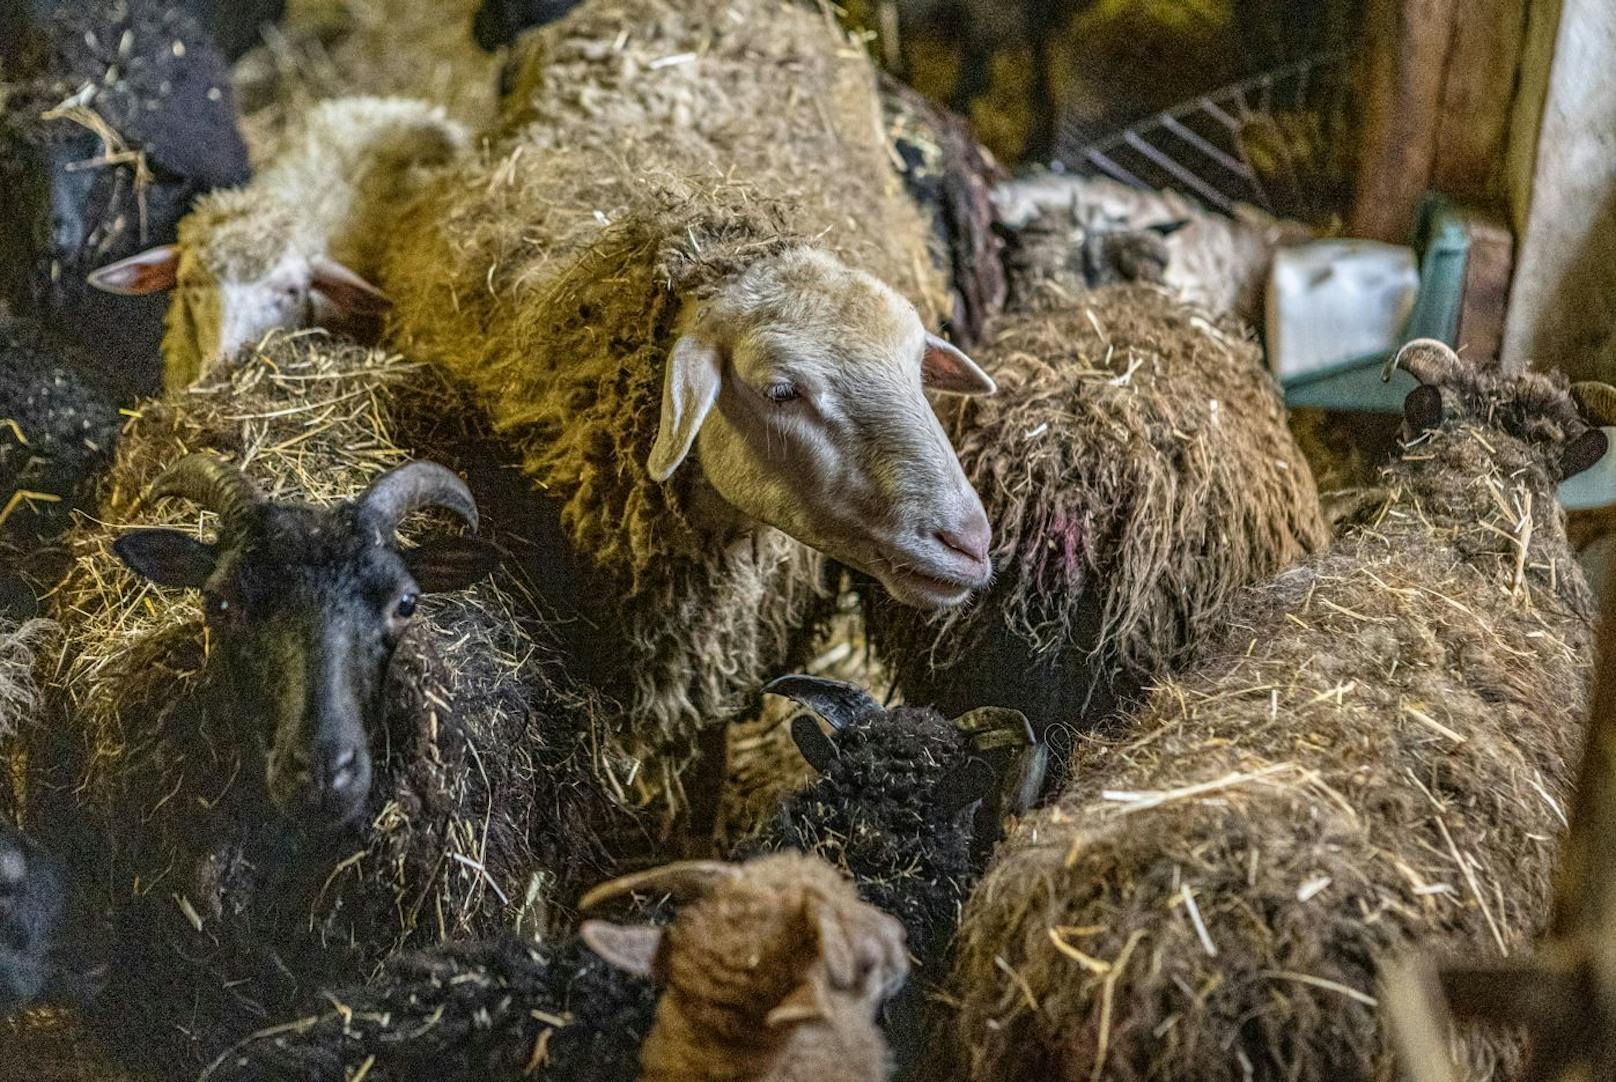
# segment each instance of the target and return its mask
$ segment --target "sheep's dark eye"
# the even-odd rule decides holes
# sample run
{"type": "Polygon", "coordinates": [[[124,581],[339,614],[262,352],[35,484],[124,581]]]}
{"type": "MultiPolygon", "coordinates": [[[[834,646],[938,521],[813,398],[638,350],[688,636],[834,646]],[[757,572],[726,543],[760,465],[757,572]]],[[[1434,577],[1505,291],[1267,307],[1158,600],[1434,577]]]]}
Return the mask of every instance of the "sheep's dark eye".
{"type": "Polygon", "coordinates": [[[782,404],[800,398],[800,393],[796,386],[788,382],[778,382],[768,386],[764,392],[765,397],[777,404],[782,404]]]}
{"type": "Polygon", "coordinates": [[[239,615],[238,608],[226,597],[217,593],[207,593],[204,598],[205,614],[210,621],[217,623],[229,622],[239,615]]]}
{"type": "Polygon", "coordinates": [[[416,612],[418,597],[414,594],[406,594],[397,602],[396,613],[400,619],[408,619],[416,612]]]}

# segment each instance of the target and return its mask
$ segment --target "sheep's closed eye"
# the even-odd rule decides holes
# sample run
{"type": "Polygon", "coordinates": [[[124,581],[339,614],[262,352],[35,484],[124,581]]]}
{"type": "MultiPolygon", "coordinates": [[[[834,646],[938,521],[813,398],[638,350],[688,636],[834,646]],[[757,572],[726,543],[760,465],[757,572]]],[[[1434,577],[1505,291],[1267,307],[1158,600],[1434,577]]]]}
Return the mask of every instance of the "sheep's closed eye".
{"type": "Polygon", "coordinates": [[[793,384],[787,381],[777,381],[767,386],[764,390],[764,396],[770,401],[778,405],[798,399],[800,395],[799,389],[793,384]]]}

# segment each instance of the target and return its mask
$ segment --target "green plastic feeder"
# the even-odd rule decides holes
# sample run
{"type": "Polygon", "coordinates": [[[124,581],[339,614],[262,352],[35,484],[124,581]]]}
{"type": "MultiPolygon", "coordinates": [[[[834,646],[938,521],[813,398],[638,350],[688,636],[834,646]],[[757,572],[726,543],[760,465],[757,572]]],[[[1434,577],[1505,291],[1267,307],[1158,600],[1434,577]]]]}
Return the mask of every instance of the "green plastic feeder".
{"type": "Polygon", "coordinates": [[[1333,366],[1282,380],[1288,406],[1313,407],[1345,411],[1399,413],[1416,380],[1397,369],[1389,381],[1382,378],[1384,366],[1402,344],[1420,338],[1432,338],[1455,346],[1470,242],[1469,229],[1456,209],[1440,196],[1429,195],[1421,202],[1413,244],[1420,262],[1420,285],[1396,348],[1354,357],[1333,366]]]}

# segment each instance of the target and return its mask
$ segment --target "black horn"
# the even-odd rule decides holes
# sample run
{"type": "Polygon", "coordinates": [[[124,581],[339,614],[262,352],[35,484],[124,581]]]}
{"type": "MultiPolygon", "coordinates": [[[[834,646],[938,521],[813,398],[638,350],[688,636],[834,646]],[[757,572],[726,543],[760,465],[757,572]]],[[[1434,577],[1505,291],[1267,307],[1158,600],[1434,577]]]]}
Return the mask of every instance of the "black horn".
{"type": "Polygon", "coordinates": [[[445,507],[462,518],[474,531],[478,528],[479,516],[475,501],[464,481],[444,466],[429,461],[412,461],[385,472],[357,499],[357,507],[385,534],[390,535],[411,511],[427,507],[445,507]]]}
{"type": "Polygon", "coordinates": [[[259,494],[239,468],[215,456],[202,453],[192,453],[177,461],[155,481],[148,495],[150,501],[171,497],[185,498],[218,515],[222,533],[238,528],[246,516],[260,501],[259,494]]]}
{"type": "Polygon", "coordinates": [[[826,678],[795,674],[778,678],[763,687],[765,692],[790,698],[811,710],[839,732],[862,716],[881,710],[880,704],[864,689],[854,684],[826,678]]]}

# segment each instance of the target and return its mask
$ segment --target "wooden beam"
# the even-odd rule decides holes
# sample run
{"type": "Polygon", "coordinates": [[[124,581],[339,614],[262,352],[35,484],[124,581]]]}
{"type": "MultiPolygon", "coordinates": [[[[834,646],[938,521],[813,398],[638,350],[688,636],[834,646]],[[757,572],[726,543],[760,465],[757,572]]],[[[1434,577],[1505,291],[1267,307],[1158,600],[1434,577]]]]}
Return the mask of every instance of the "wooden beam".
{"type": "Polygon", "coordinates": [[[1357,190],[1348,228],[1353,235],[1401,243],[1408,241],[1419,199],[1428,189],[1436,160],[1445,63],[1457,5],[1455,0],[1368,0],[1365,13],[1366,46],[1358,76],[1362,103],[1357,190]]]}
{"type": "Polygon", "coordinates": [[[1499,365],[1514,258],[1514,236],[1500,214],[1476,212],[1465,215],[1470,239],[1458,328],[1457,342],[1467,360],[1481,367],[1492,368],[1499,365]]]}
{"type": "Polygon", "coordinates": [[[1432,187],[1453,198],[1490,209],[1501,202],[1504,194],[1503,171],[1516,93],[1527,19],[1527,0],[1467,0],[1463,14],[1454,20],[1444,70],[1432,187]]]}

